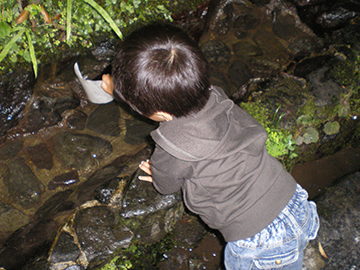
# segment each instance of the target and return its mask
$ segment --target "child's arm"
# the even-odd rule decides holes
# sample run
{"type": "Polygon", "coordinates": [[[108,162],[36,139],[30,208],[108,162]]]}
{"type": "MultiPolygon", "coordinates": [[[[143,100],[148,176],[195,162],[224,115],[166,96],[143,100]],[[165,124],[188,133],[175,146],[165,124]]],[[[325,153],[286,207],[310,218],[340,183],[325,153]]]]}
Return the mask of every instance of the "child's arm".
{"type": "Polygon", "coordinates": [[[155,149],[151,157],[151,161],[144,161],[140,163],[139,168],[151,176],[140,176],[139,180],[152,182],[152,183],[157,191],[162,194],[171,194],[176,192],[180,190],[184,183],[186,179],[191,179],[193,172],[192,165],[187,162],[177,159],[166,152],[159,147],[155,147],[155,149]]]}
{"type": "Polygon", "coordinates": [[[112,76],[108,74],[104,74],[102,77],[102,84],[101,86],[104,91],[112,95],[113,95],[114,87],[113,80],[112,76]]]}

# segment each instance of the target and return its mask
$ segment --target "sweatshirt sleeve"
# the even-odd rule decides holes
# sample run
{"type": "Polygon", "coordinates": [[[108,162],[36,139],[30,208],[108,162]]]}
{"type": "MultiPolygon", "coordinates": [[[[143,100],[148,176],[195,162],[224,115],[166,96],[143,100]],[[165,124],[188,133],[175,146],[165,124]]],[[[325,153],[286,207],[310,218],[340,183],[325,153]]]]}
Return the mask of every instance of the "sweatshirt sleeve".
{"type": "Polygon", "coordinates": [[[169,194],[174,193],[180,190],[184,183],[185,179],[191,178],[193,171],[192,166],[190,162],[183,161],[176,158],[164,151],[160,146],[156,145],[153,155],[151,157],[151,165],[153,181],[153,185],[158,192],[162,194],[169,194]]]}

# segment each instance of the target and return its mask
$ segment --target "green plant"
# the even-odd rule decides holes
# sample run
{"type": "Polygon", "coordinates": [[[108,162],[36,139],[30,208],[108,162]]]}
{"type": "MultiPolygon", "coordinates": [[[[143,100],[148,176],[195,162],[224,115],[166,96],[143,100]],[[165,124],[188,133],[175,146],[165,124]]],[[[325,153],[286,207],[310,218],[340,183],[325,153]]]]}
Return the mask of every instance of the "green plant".
{"type": "Polygon", "coordinates": [[[268,134],[268,137],[266,143],[266,147],[269,154],[276,158],[283,159],[285,156],[291,159],[295,158],[297,155],[295,152],[295,143],[292,139],[292,136],[289,131],[278,127],[279,123],[284,115],[283,113],[278,116],[280,107],[281,106],[277,107],[270,120],[271,113],[262,103],[258,102],[250,102],[246,103],[241,103],[241,107],[245,109],[248,112],[264,127],[268,134]]]}
{"type": "Polygon", "coordinates": [[[118,256],[116,256],[108,263],[99,270],[125,270],[132,269],[133,266],[130,260],[127,260],[126,257],[122,258],[121,258],[118,256]]]}
{"type": "Polygon", "coordinates": [[[1,11],[0,24],[0,56],[1,70],[14,68],[15,64],[25,62],[32,63],[35,75],[37,77],[37,67],[39,63],[50,61],[52,56],[62,50],[66,50],[70,47],[81,47],[90,48],[94,43],[94,39],[99,32],[115,33],[118,38],[122,38],[122,31],[128,27],[142,22],[161,19],[171,20],[170,13],[166,7],[167,1],[147,0],[143,1],[137,0],[104,0],[100,1],[90,0],[72,1],[74,0],[52,0],[42,1],[43,5],[36,4],[39,0],[33,0],[25,7],[19,6],[20,0],[15,5],[13,0],[2,0],[0,7],[1,11]]]}

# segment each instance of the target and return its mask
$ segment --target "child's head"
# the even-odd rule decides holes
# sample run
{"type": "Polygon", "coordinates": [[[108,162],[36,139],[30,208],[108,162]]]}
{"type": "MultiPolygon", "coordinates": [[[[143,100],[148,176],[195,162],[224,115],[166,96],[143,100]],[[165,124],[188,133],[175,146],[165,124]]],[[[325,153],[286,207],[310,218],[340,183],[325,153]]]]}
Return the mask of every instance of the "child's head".
{"type": "Polygon", "coordinates": [[[197,45],[188,35],[178,28],[173,26],[160,24],[153,24],[142,28],[134,32],[127,37],[122,44],[119,52],[113,64],[114,96],[119,97],[125,101],[135,110],[145,116],[150,116],[157,112],[164,112],[177,117],[185,116],[198,111],[204,107],[210,95],[209,91],[208,68],[207,61],[197,45]]]}

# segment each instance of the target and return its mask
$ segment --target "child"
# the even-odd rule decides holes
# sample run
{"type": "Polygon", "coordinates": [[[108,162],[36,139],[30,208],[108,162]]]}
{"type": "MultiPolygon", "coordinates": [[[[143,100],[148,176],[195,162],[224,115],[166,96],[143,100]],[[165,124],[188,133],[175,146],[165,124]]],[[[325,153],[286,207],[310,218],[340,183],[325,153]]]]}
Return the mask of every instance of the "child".
{"type": "Polygon", "coordinates": [[[155,188],[162,194],[169,194],[182,189],[185,204],[190,210],[199,215],[208,226],[220,231],[227,243],[225,250],[225,269],[302,269],[303,250],[309,240],[315,239],[319,226],[315,203],[307,201],[308,193],[299,186],[288,172],[283,168],[281,163],[267,153],[265,145],[267,134],[260,124],[246,112],[232,102],[219,87],[209,85],[207,61],[195,42],[179,29],[169,25],[154,24],[133,32],[124,41],[114,62],[112,77],[104,74],[102,87],[106,91],[114,94],[115,98],[126,102],[137,112],[155,121],[161,122],[159,127],[150,134],[157,145],[149,161],[144,161],[138,166],[150,176],[140,176],[140,180],[152,182],[155,188]]]}

